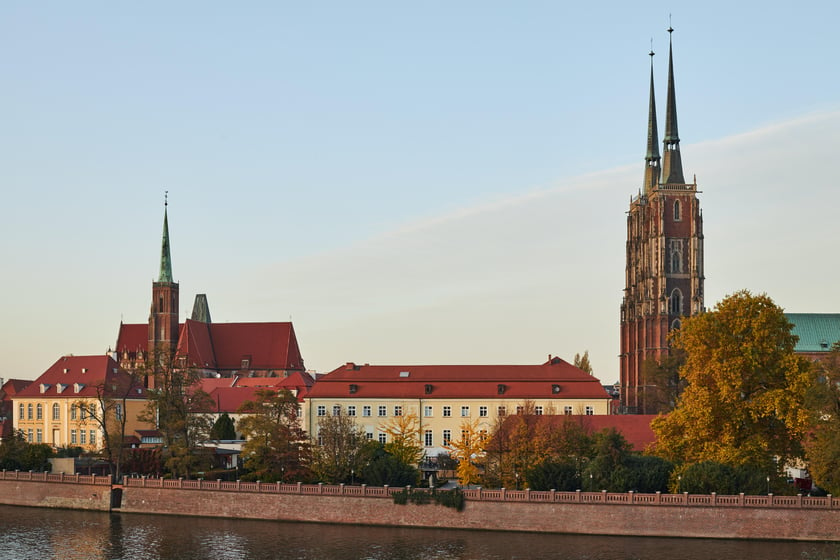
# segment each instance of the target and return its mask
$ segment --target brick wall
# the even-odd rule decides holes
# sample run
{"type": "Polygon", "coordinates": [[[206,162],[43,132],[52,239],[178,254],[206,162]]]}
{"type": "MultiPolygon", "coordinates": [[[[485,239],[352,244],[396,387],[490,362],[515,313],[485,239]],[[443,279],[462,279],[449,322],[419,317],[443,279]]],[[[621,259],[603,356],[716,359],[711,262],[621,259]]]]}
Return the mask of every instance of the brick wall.
{"type": "Polygon", "coordinates": [[[110,485],[67,482],[46,482],[20,479],[22,480],[0,480],[0,504],[9,505],[103,511],[109,511],[111,491],[110,485]]]}

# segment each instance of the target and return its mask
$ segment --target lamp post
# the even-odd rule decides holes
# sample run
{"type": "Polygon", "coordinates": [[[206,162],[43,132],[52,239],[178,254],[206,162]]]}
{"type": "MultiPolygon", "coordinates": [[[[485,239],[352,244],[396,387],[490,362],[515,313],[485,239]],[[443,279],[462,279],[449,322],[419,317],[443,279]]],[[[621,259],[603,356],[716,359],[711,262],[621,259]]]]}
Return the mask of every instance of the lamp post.
{"type": "Polygon", "coordinates": [[[592,492],[594,487],[593,479],[593,475],[591,472],[589,475],[590,480],[589,491],[592,492]]]}
{"type": "Polygon", "coordinates": [[[353,469],[351,469],[351,485],[354,485],[354,480],[355,470],[353,469]]]}
{"type": "Polygon", "coordinates": [[[678,494],[681,493],[681,475],[678,475],[678,494]]]}
{"type": "Polygon", "coordinates": [[[516,490],[519,490],[519,480],[520,476],[519,472],[515,472],[516,484],[516,490]]]}
{"type": "Polygon", "coordinates": [[[770,477],[769,474],[766,478],[767,484],[767,493],[769,496],[770,492],[770,477]]]}

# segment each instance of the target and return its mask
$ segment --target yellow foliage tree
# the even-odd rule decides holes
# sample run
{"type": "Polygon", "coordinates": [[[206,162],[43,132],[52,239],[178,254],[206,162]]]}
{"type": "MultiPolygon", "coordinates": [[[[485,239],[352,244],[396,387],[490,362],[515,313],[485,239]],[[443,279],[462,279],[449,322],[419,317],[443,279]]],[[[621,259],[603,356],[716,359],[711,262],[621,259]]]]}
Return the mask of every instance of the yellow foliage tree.
{"type": "Polygon", "coordinates": [[[714,461],[734,466],[747,464],[782,467],[789,459],[802,457],[802,442],[808,427],[808,413],[804,399],[811,381],[808,361],[794,353],[796,338],[782,310],[766,295],[753,295],[747,291],[740,291],[722,300],[713,311],[685,319],[673,340],[674,347],[686,351],[685,362],[679,373],[687,385],[672,413],[654,420],[652,427],[657,437],[655,453],[676,462],[714,461]]]}
{"type": "Polygon", "coordinates": [[[378,428],[387,435],[387,442],[384,449],[403,463],[409,465],[416,466],[422,458],[424,450],[420,438],[420,421],[418,415],[413,412],[390,418],[378,428]]]}
{"type": "Polygon", "coordinates": [[[461,485],[465,486],[477,483],[480,478],[479,464],[485,456],[484,448],[488,438],[486,430],[479,429],[479,419],[473,421],[465,420],[461,422],[461,433],[459,438],[450,442],[446,449],[450,451],[450,455],[459,462],[455,472],[461,485]]]}

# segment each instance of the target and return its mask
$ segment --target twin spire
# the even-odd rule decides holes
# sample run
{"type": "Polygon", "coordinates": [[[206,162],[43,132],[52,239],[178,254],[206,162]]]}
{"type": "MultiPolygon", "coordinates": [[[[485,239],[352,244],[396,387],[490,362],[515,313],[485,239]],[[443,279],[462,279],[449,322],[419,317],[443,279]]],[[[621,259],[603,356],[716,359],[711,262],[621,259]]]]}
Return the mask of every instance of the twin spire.
{"type": "Polygon", "coordinates": [[[673,65],[673,52],[671,35],[674,29],[669,26],[669,60],[665,131],[663,143],[664,160],[660,169],[660,158],[658,142],[653,73],[653,50],[649,53],[651,57],[651,69],[649,115],[645,173],[644,188],[645,193],[649,192],[660,184],[684,184],[684,180],[679,145],[673,65]]]}

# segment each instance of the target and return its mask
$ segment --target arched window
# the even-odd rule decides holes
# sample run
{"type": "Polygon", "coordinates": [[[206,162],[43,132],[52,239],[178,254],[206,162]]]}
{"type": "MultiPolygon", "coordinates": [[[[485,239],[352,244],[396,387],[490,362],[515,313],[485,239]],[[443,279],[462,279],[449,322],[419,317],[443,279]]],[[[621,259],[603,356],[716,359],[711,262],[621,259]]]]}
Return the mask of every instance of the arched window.
{"type": "Polygon", "coordinates": [[[28,404],[27,407],[27,418],[28,420],[32,420],[33,418],[33,406],[32,404],[28,404]]]}
{"type": "Polygon", "coordinates": [[[682,315],[682,295],[679,289],[675,288],[672,292],[670,299],[670,306],[669,313],[673,315],[682,315]]]}
{"type": "Polygon", "coordinates": [[[19,411],[18,418],[19,420],[23,420],[24,418],[24,414],[25,408],[23,403],[22,402],[19,406],[19,411]]]}
{"type": "Polygon", "coordinates": [[[36,419],[39,420],[43,419],[43,408],[42,404],[37,404],[36,409],[36,419]]]}
{"type": "Polygon", "coordinates": [[[681,323],[680,319],[676,319],[672,322],[671,327],[671,329],[674,330],[680,329],[681,327],[681,323]]]}
{"type": "Polygon", "coordinates": [[[680,221],[681,219],[681,208],[680,201],[675,199],[674,204],[673,213],[675,222],[676,221],[680,221]]]}
{"type": "Polygon", "coordinates": [[[56,420],[60,420],[60,407],[58,403],[54,403],[52,409],[52,419],[58,421],[56,420]]]}

